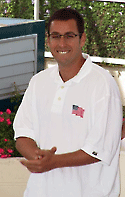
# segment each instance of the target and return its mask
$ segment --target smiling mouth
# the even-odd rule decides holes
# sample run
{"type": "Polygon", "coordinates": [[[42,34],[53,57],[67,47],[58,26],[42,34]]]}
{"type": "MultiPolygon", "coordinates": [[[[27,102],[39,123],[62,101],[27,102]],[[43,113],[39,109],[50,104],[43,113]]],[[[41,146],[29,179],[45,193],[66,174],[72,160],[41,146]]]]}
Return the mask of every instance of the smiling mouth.
{"type": "Polygon", "coordinates": [[[60,54],[65,54],[69,53],[69,51],[56,51],[60,54]]]}

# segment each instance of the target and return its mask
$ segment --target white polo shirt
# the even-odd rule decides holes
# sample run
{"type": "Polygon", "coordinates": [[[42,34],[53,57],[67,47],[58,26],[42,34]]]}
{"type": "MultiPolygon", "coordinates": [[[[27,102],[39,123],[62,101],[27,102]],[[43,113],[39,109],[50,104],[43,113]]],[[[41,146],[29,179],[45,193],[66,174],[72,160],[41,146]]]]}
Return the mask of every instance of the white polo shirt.
{"type": "Polygon", "coordinates": [[[95,157],[101,160],[101,162],[83,166],[75,167],[68,167],[55,169],[45,173],[32,173],[28,182],[24,197],[118,197],[120,192],[119,171],[119,159],[122,117],[122,106],[119,91],[115,81],[111,75],[105,70],[95,64],[92,63],[90,57],[84,54],[85,62],[78,74],[68,81],[64,83],[59,75],[58,68],[55,67],[42,71],[34,76],[31,80],[22,102],[16,115],[14,123],[15,138],[22,136],[29,137],[35,140],[41,149],[50,149],[55,145],[57,148],[57,154],[66,153],[81,149],[93,157],[95,157]]]}

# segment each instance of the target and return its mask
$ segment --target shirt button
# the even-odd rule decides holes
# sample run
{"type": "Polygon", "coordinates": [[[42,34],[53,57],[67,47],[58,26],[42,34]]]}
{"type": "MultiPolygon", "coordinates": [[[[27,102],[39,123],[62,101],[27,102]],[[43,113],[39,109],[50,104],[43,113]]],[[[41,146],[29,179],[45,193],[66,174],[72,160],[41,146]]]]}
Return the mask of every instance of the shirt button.
{"type": "Polygon", "coordinates": [[[61,99],[61,97],[58,97],[59,102],[61,99]]]}
{"type": "Polygon", "coordinates": [[[61,89],[65,88],[63,87],[65,86],[61,86],[61,89]]]}

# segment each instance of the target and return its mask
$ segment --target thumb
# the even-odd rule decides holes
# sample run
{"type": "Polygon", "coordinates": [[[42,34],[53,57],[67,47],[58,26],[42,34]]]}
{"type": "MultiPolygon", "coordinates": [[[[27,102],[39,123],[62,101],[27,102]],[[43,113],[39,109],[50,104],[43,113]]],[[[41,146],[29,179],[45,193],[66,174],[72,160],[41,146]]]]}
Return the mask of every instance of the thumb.
{"type": "Polygon", "coordinates": [[[52,147],[50,150],[50,151],[53,155],[57,150],[57,148],[56,147],[52,147]]]}

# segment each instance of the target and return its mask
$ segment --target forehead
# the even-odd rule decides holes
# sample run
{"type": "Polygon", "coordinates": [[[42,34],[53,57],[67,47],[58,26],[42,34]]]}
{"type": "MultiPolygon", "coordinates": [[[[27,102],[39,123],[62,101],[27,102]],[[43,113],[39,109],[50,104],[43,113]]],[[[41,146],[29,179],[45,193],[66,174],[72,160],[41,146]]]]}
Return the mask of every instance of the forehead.
{"type": "Polygon", "coordinates": [[[63,34],[67,32],[71,32],[78,33],[78,30],[76,21],[73,19],[72,19],[65,21],[55,20],[51,22],[50,29],[50,33],[55,32],[57,32],[61,34],[63,33],[63,34]]]}

